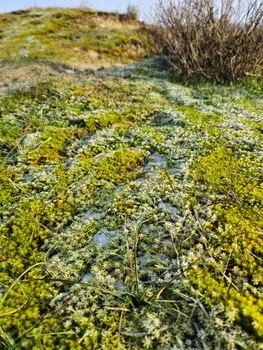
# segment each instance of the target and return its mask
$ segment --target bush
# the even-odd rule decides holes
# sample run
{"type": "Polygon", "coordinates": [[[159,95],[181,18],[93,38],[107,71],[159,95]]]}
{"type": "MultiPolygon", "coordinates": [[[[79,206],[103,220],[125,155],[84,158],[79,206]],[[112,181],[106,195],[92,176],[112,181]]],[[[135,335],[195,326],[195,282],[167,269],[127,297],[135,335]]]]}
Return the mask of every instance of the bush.
{"type": "Polygon", "coordinates": [[[210,0],[182,0],[178,2],[159,0],[156,13],[157,27],[155,40],[161,53],[167,56],[173,67],[183,76],[196,79],[203,78],[226,82],[238,80],[250,75],[255,76],[262,76],[263,70],[263,2],[259,0],[222,0],[218,1],[210,0]]]}
{"type": "Polygon", "coordinates": [[[129,17],[130,19],[134,20],[138,20],[139,18],[139,11],[137,7],[133,5],[128,5],[126,13],[129,17]]]}

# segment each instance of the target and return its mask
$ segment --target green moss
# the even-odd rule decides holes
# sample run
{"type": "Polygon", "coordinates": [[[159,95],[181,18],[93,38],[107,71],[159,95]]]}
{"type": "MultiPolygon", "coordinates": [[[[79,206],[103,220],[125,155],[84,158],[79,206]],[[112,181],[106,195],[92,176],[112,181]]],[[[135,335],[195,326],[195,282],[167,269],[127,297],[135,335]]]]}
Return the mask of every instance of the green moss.
{"type": "Polygon", "coordinates": [[[85,120],[85,124],[87,128],[90,133],[94,133],[96,130],[110,126],[111,126],[118,123],[123,122],[125,123],[127,121],[125,117],[116,113],[108,113],[104,115],[101,115],[91,116],[86,119],[85,120]]]}
{"type": "Polygon", "coordinates": [[[260,165],[254,157],[248,154],[245,161],[242,150],[233,150],[223,143],[212,150],[206,155],[197,158],[193,165],[192,174],[199,184],[206,185],[207,191],[212,194],[212,211],[216,218],[215,222],[206,227],[211,232],[217,232],[218,238],[213,242],[216,246],[211,253],[211,263],[204,264],[204,268],[199,270],[194,279],[202,293],[204,293],[210,305],[214,305],[219,302],[223,303],[229,314],[233,313],[234,319],[250,332],[254,332],[258,337],[262,337],[263,305],[258,293],[254,293],[256,287],[263,284],[262,275],[263,271],[262,266],[263,256],[262,239],[258,233],[263,226],[262,213],[262,207],[263,189],[260,172],[260,165]]]}
{"type": "Polygon", "coordinates": [[[95,161],[91,158],[87,158],[87,156],[81,156],[80,161],[80,166],[83,171],[88,171],[91,175],[94,171],[94,178],[97,180],[104,180],[111,181],[114,183],[119,183],[134,179],[142,172],[135,172],[136,169],[140,167],[143,163],[144,159],[144,152],[140,151],[127,149],[128,150],[123,150],[119,150],[110,154],[101,160],[95,161]]]}
{"type": "Polygon", "coordinates": [[[225,186],[230,186],[230,177],[234,170],[232,161],[233,159],[233,151],[229,148],[224,145],[212,150],[207,155],[197,158],[193,167],[193,176],[199,180],[206,182],[212,186],[216,187],[225,186]]]}
{"type": "Polygon", "coordinates": [[[187,120],[191,121],[190,122],[195,124],[198,123],[203,125],[208,124],[218,124],[222,119],[221,117],[216,114],[212,113],[208,114],[209,113],[203,113],[191,107],[181,106],[177,108],[177,110],[183,113],[187,116],[187,120]]]}
{"type": "Polygon", "coordinates": [[[259,108],[258,108],[255,102],[248,97],[244,97],[241,101],[239,101],[236,105],[243,110],[244,109],[248,110],[248,111],[258,114],[262,113],[261,112],[259,108]]]}
{"type": "Polygon", "coordinates": [[[135,150],[121,150],[115,152],[107,157],[99,163],[99,168],[97,174],[99,179],[111,180],[116,183],[134,179],[138,176],[137,172],[131,172],[135,170],[143,164],[144,156],[144,152],[135,150]]]}
{"type": "Polygon", "coordinates": [[[9,240],[4,245],[5,247],[3,251],[3,261],[5,261],[4,270],[8,272],[11,268],[12,273],[23,271],[27,264],[34,264],[35,254],[45,239],[50,233],[41,226],[41,219],[43,221],[44,203],[39,200],[23,201],[17,211],[17,213],[10,221],[5,229],[5,234],[8,234],[9,240]],[[18,249],[20,258],[17,260],[17,253],[18,249]]]}
{"type": "Polygon", "coordinates": [[[238,192],[241,195],[245,195],[248,190],[252,188],[253,190],[250,194],[254,196],[258,186],[257,186],[260,175],[259,170],[260,165],[254,158],[252,155],[244,161],[242,154],[238,155],[236,151],[229,147],[223,142],[222,146],[217,146],[206,155],[198,157],[193,164],[192,173],[195,178],[209,185],[212,190],[218,193],[229,193],[229,196],[234,191],[233,195],[238,192]],[[246,186],[248,183],[249,187],[246,186]]]}
{"type": "Polygon", "coordinates": [[[21,190],[20,186],[17,186],[16,183],[20,181],[22,176],[21,172],[17,171],[14,171],[10,168],[6,167],[2,167],[0,170],[0,215],[2,216],[4,212],[5,212],[10,209],[10,205],[11,207],[19,198],[21,194],[21,190]]]}
{"type": "MultiPolygon", "coordinates": [[[[227,96],[232,89],[224,87],[216,115],[200,111],[210,110],[215,96],[206,100],[196,92],[197,108],[175,106],[172,94],[180,95],[187,103],[190,93],[185,87],[158,80],[162,73],[153,79],[135,70],[132,78],[93,77],[78,79],[70,77],[47,81],[0,98],[0,109],[3,122],[1,132],[1,156],[3,160],[0,177],[0,243],[2,258],[0,265],[0,287],[1,346],[25,349],[53,349],[57,348],[78,349],[124,349],[201,348],[205,345],[221,349],[239,347],[257,349],[262,339],[262,320],[263,308],[261,298],[263,282],[262,214],[263,202],[261,142],[260,131],[255,135],[254,114],[250,115],[230,103],[227,96]],[[247,122],[245,129],[233,127],[242,120],[247,122]],[[225,113],[225,103],[229,103],[229,114],[225,113]]],[[[106,40],[104,33],[94,41],[105,41],[105,46],[116,44],[113,34],[106,40]]],[[[115,46],[114,50],[127,44],[129,35],[123,32],[122,44],[115,46]]],[[[63,19],[65,15],[59,14],[53,20],[63,19]]],[[[260,109],[261,103],[255,99],[255,103],[260,109]]],[[[55,14],[52,9],[44,15],[55,14]]],[[[65,29],[65,37],[71,40],[65,29]]]]}
{"type": "Polygon", "coordinates": [[[46,163],[56,164],[63,158],[65,150],[66,145],[72,141],[77,134],[77,130],[72,129],[68,129],[58,128],[52,127],[54,128],[47,128],[41,135],[38,140],[39,141],[36,146],[34,150],[30,149],[27,153],[26,151],[27,155],[28,162],[32,165],[46,163]]]}
{"type": "Polygon", "coordinates": [[[4,146],[1,150],[5,150],[6,153],[12,149],[15,145],[18,138],[22,135],[23,129],[23,124],[21,123],[15,123],[11,120],[12,121],[2,121],[0,128],[0,141],[3,145],[4,146]]]}
{"type": "MultiPolygon", "coordinates": [[[[229,318],[233,318],[236,322],[240,323],[244,329],[254,333],[258,337],[262,339],[263,337],[263,304],[262,300],[252,295],[250,291],[244,292],[242,294],[235,290],[231,284],[231,278],[228,284],[224,281],[219,281],[213,277],[211,273],[205,273],[201,268],[192,273],[192,280],[201,293],[204,293],[206,302],[212,307],[216,304],[224,302],[226,311],[229,318]]],[[[215,270],[217,267],[215,264],[215,270]]]]}

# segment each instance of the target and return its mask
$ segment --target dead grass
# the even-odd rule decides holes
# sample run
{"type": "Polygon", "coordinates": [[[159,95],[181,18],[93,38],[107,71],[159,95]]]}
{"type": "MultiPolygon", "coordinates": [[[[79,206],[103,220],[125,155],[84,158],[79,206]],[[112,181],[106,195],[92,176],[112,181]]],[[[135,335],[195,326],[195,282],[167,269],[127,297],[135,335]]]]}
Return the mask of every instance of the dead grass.
{"type": "Polygon", "coordinates": [[[0,87],[5,87],[27,83],[36,83],[37,81],[67,73],[67,71],[72,67],[69,67],[57,64],[38,62],[39,63],[25,64],[15,63],[2,65],[0,68],[0,74],[1,78],[0,87]]]}

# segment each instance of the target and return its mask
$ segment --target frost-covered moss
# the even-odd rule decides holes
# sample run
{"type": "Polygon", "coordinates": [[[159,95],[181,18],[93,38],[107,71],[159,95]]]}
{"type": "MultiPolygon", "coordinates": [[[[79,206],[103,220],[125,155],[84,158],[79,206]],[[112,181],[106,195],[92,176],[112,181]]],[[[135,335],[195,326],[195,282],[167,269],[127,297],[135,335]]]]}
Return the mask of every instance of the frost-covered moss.
{"type": "Polygon", "coordinates": [[[1,172],[0,240],[2,259],[0,266],[1,286],[0,291],[1,341],[3,346],[26,349],[130,349],[260,349],[263,337],[262,330],[263,307],[262,302],[262,204],[262,137],[261,128],[262,97],[249,88],[201,86],[187,87],[156,77],[151,77],[130,68],[129,78],[120,78],[117,70],[111,71],[109,76],[81,80],[63,79],[48,82],[0,98],[1,116],[5,122],[0,125],[2,163],[1,172]]]}

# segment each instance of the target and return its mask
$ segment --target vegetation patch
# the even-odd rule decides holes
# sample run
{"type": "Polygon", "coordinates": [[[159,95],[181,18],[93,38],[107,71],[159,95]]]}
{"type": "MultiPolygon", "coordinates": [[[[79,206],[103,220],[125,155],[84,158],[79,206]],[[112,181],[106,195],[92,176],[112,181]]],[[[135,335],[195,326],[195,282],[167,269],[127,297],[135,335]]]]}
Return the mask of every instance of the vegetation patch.
{"type": "Polygon", "coordinates": [[[33,8],[23,15],[11,13],[0,15],[1,31],[1,46],[0,53],[2,63],[7,62],[34,62],[46,60],[58,63],[63,63],[75,68],[89,67],[90,68],[135,62],[151,54],[153,47],[149,40],[150,36],[147,26],[140,22],[134,17],[133,13],[129,16],[118,16],[117,14],[97,13],[88,9],[67,9],[53,8],[43,9],[33,8]]]}
{"type": "MultiPolygon", "coordinates": [[[[0,343],[2,348],[13,349],[261,349],[263,340],[262,267],[263,186],[262,161],[262,85],[254,81],[242,86],[185,85],[171,82],[167,70],[154,70],[151,61],[124,69],[116,68],[97,75],[68,76],[48,80],[0,95],[0,157],[0,244],[2,257],[0,265],[0,343]]],[[[52,15],[53,21],[79,19],[79,13],[50,10],[40,11],[39,20],[52,15]]],[[[16,22],[16,13],[6,20],[16,22]]],[[[23,14],[26,18],[32,15],[31,11],[23,14]]]]}

